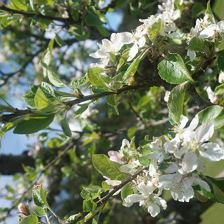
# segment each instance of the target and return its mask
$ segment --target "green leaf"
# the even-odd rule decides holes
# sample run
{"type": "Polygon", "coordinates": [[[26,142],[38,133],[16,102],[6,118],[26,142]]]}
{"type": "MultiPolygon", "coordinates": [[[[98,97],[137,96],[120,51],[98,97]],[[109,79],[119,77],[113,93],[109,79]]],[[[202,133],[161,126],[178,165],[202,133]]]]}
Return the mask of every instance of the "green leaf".
{"type": "Polygon", "coordinates": [[[54,43],[54,39],[51,39],[49,42],[48,47],[45,51],[41,61],[41,63],[47,66],[49,66],[51,64],[52,58],[52,52],[54,43]]]}
{"type": "Polygon", "coordinates": [[[187,68],[186,67],[184,62],[182,58],[179,54],[169,54],[167,58],[163,59],[158,65],[158,69],[160,77],[164,80],[171,84],[180,84],[186,81],[193,81],[187,68]]]}
{"type": "Polygon", "coordinates": [[[223,83],[219,85],[215,88],[215,95],[218,95],[223,96],[224,94],[224,83],[223,83]]]}
{"type": "Polygon", "coordinates": [[[76,26],[71,26],[69,30],[69,33],[75,36],[76,39],[80,41],[88,39],[90,34],[89,33],[85,28],[85,27],[78,25],[74,25],[76,26]]]}
{"type": "Polygon", "coordinates": [[[84,200],[83,203],[83,211],[85,212],[89,212],[95,210],[97,206],[96,202],[95,202],[92,200],[84,200]]]}
{"type": "Polygon", "coordinates": [[[210,106],[202,110],[197,114],[199,118],[199,122],[201,123],[205,123],[212,122],[214,123],[216,129],[222,127],[224,124],[224,120],[223,107],[216,105],[212,105],[214,106],[210,106]]]}
{"type": "Polygon", "coordinates": [[[35,107],[39,110],[41,110],[48,107],[50,103],[48,99],[45,95],[43,91],[42,92],[41,88],[38,88],[35,95],[34,100],[35,107]]]}
{"type": "Polygon", "coordinates": [[[43,189],[41,185],[37,185],[35,186],[34,187],[32,193],[33,200],[35,204],[36,205],[42,208],[46,208],[48,207],[47,198],[46,200],[47,194],[47,192],[43,189]]]}
{"type": "Polygon", "coordinates": [[[207,175],[206,180],[210,185],[210,186],[212,189],[212,193],[214,198],[216,202],[224,204],[224,182],[223,178],[216,178],[208,177],[207,175]]]}
{"type": "Polygon", "coordinates": [[[89,104],[87,103],[88,104],[84,104],[78,105],[81,107],[79,109],[75,111],[75,115],[76,117],[80,115],[85,111],[88,109],[89,104]]]}
{"type": "Polygon", "coordinates": [[[100,154],[95,154],[93,155],[92,156],[92,161],[93,165],[98,172],[103,176],[105,176],[113,180],[123,180],[127,178],[129,176],[126,174],[121,172],[119,168],[120,168],[121,165],[110,160],[106,155],[100,154]]]}
{"type": "Polygon", "coordinates": [[[197,37],[193,37],[190,41],[188,48],[188,49],[193,51],[204,52],[209,53],[209,49],[208,46],[207,46],[205,41],[201,38],[197,37]]]}
{"type": "Polygon", "coordinates": [[[205,123],[213,121],[222,111],[223,109],[223,107],[216,105],[212,105],[214,106],[210,106],[200,111],[198,114],[199,119],[200,123],[205,123]]]}
{"type": "Polygon", "coordinates": [[[5,134],[5,133],[13,128],[15,124],[13,122],[9,122],[4,124],[3,124],[0,129],[0,140],[5,134]]]}
{"type": "Polygon", "coordinates": [[[88,80],[87,79],[87,75],[85,75],[83,76],[78,79],[73,79],[70,84],[71,88],[74,90],[78,90],[79,89],[86,84],[88,80]]]}
{"type": "Polygon", "coordinates": [[[38,216],[38,217],[42,217],[46,215],[46,212],[44,208],[43,210],[43,208],[39,206],[35,206],[33,209],[34,214],[38,216]]]}
{"type": "Polygon", "coordinates": [[[44,94],[47,98],[55,98],[56,97],[55,94],[54,90],[51,85],[45,82],[42,82],[40,86],[40,87],[44,94]]]}
{"type": "Polygon", "coordinates": [[[61,120],[60,124],[61,122],[62,131],[63,129],[64,134],[70,137],[72,136],[72,132],[71,131],[66,117],[65,117],[61,120]]]}
{"type": "Polygon", "coordinates": [[[104,74],[102,73],[104,72],[103,68],[99,67],[94,67],[89,69],[87,74],[88,76],[89,82],[90,82],[92,86],[100,88],[107,90],[109,89],[108,86],[108,85],[110,82],[110,78],[104,74]]]}
{"type": "Polygon", "coordinates": [[[85,21],[88,26],[102,27],[102,25],[106,22],[106,18],[100,13],[97,11],[96,11],[94,7],[90,7],[88,10],[87,15],[85,17],[85,21]]]}
{"type": "Polygon", "coordinates": [[[126,63],[129,56],[129,53],[130,49],[125,49],[122,53],[119,60],[116,71],[120,71],[118,70],[126,63]]]}
{"type": "Polygon", "coordinates": [[[83,186],[82,189],[82,190],[80,194],[83,199],[95,199],[99,197],[102,192],[102,188],[96,185],[91,185],[93,184],[87,186],[83,186]]]}
{"type": "Polygon", "coordinates": [[[26,0],[11,0],[11,8],[20,10],[25,11],[29,10],[28,9],[28,6],[26,2],[26,0]]]}
{"type": "Polygon", "coordinates": [[[132,139],[134,137],[137,130],[136,127],[130,127],[127,132],[129,132],[127,134],[129,139],[132,139]]]}
{"type": "Polygon", "coordinates": [[[28,216],[24,218],[23,217],[20,223],[21,224],[39,224],[39,222],[37,216],[33,215],[30,215],[28,216]]]}
{"type": "Polygon", "coordinates": [[[65,85],[60,79],[59,77],[54,70],[54,69],[48,66],[44,65],[43,68],[44,75],[47,76],[51,84],[57,87],[64,87],[65,85]]]}
{"type": "Polygon", "coordinates": [[[134,192],[132,186],[132,185],[133,184],[129,183],[127,184],[122,188],[121,193],[121,197],[123,201],[128,195],[135,193],[134,192]]]}
{"type": "Polygon", "coordinates": [[[158,20],[158,21],[153,24],[150,28],[148,32],[149,39],[150,39],[153,43],[159,34],[162,28],[162,26],[161,19],[158,20]]]}
{"type": "Polygon", "coordinates": [[[38,87],[33,85],[34,86],[31,86],[29,90],[28,90],[24,96],[25,101],[28,105],[29,106],[34,108],[35,106],[34,98],[38,89],[38,87]]]}
{"type": "Polygon", "coordinates": [[[223,11],[224,5],[224,1],[222,0],[215,0],[214,3],[213,9],[214,13],[217,17],[219,17],[220,20],[223,20],[224,18],[224,9],[223,11]]]}
{"type": "Polygon", "coordinates": [[[107,96],[106,98],[107,100],[107,104],[113,108],[114,112],[118,115],[119,115],[118,107],[119,101],[117,96],[111,95],[112,96],[107,96]]]}
{"type": "Polygon", "coordinates": [[[57,34],[56,33],[55,39],[56,43],[61,47],[65,45],[66,45],[66,44],[61,37],[57,34]]]}
{"type": "Polygon", "coordinates": [[[123,80],[125,81],[130,78],[134,77],[135,74],[138,68],[140,63],[145,56],[147,51],[144,51],[133,60],[126,71],[123,76],[123,80]]]}
{"type": "Polygon", "coordinates": [[[168,100],[168,104],[169,116],[172,122],[177,123],[175,124],[179,123],[180,117],[183,113],[184,109],[184,102],[187,85],[187,83],[183,83],[173,88],[171,92],[168,100]]]}
{"type": "Polygon", "coordinates": [[[25,117],[24,119],[17,124],[13,132],[13,133],[20,134],[29,134],[34,133],[40,130],[47,128],[52,122],[54,118],[54,115],[52,114],[47,116],[39,115],[34,115],[25,117]]]}

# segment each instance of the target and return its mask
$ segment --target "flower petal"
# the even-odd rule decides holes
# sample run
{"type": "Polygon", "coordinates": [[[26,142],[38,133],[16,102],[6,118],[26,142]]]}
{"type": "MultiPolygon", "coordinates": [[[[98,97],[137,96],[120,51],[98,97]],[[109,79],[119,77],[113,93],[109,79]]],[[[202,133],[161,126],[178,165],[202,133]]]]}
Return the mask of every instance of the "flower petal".
{"type": "Polygon", "coordinates": [[[197,114],[192,120],[188,128],[187,129],[191,131],[195,130],[199,123],[199,119],[197,114]]]}
{"type": "Polygon", "coordinates": [[[133,204],[141,201],[145,199],[144,198],[142,195],[138,194],[130,194],[132,195],[128,195],[124,200],[124,206],[129,207],[133,205],[133,204]]]}
{"type": "Polygon", "coordinates": [[[147,185],[142,182],[138,185],[138,189],[140,193],[146,196],[149,196],[151,193],[152,195],[152,193],[155,189],[155,188],[151,182],[148,182],[147,185]]]}
{"type": "Polygon", "coordinates": [[[191,151],[186,153],[185,154],[181,163],[181,167],[178,171],[182,174],[186,174],[192,172],[197,169],[198,164],[197,161],[197,157],[195,153],[191,151]]]}
{"type": "Polygon", "coordinates": [[[181,114],[179,128],[181,128],[181,129],[185,128],[186,125],[188,121],[188,118],[186,116],[182,115],[181,114]]]}
{"type": "Polygon", "coordinates": [[[198,127],[195,132],[196,139],[197,141],[202,143],[207,141],[213,136],[214,132],[214,124],[208,123],[206,124],[204,124],[198,127]]]}
{"type": "Polygon", "coordinates": [[[151,203],[148,207],[148,211],[152,217],[153,217],[157,216],[160,212],[160,207],[155,203],[151,203]]]}
{"type": "Polygon", "coordinates": [[[202,146],[201,150],[199,152],[201,156],[208,159],[212,161],[219,161],[224,159],[224,148],[221,148],[218,144],[209,142],[210,143],[204,143],[202,146]]]}
{"type": "Polygon", "coordinates": [[[129,52],[129,56],[127,60],[127,61],[131,61],[137,54],[139,49],[137,43],[135,43],[131,48],[129,52]]]}

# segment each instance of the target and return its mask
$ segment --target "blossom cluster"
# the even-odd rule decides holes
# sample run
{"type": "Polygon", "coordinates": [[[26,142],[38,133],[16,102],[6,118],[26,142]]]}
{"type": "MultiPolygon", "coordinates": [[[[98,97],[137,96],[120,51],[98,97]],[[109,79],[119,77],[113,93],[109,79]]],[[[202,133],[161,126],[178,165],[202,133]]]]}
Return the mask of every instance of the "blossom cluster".
{"type": "Polygon", "coordinates": [[[100,64],[93,64],[92,66],[106,67],[114,64],[114,60],[113,60],[115,56],[120,54],[122,48],[126,45],[130,45],[129,54],[127,60],[128,62],[133,60],[137,55],[143,49],[147,46],[149,40],[152,40],[154,34],[150,34],[150,29],[154,26],[158,26],[157,34],[163,36],[173,37],[177,34],[176,30],[177,30],[176,26],[174,22],[176,19],[180,17],[180,11],[174,8],[175,0],[168,0],[166,1],[162,1],[162,3],[158,8],[158,12],[156,15],[152,15],[146,19],[140,19],[141,25],[136,28],[133,32],[129,32],[113,33],[110,38],[110,40],[106,39],[102,39],[102,44],[99,45],[99,49],[91,55],[93,58],[100,59],[100,64]]]}
{"type": "MultiPolygon", "coordinates": [[[[147,209],[150,214],[154,217],[159,214],[161,209],[166,209],[167,206],[166,202],[162,197],[163,191],[169,191],[174,200],[182,202],[187,202],[194,197],[194,191],[195,187],[202,189],[205,192],[210,192],[211,188],[203,177],[205,160],[216,161],[224,160],[224,148],[212,140],[214,132],[214,124],[210,123],[200,124],[198,116],[194,117],[188,126],[188,118],[182,115],[180,120],[180,124],[174,128],[175,136],[163,136],[155,138],[150,142],[136,149],[133,141],[123,140],[120,151],[110,151],[108,153],[110,160],[118,164],[121,172],[134,176],[137,172],[142,171],[132,182],[132,193],[126,196],[123,201],[123,204],[128,207],[136,203],[147,209]]],[[[100,60],[99,64],[92,64],[91,67],[100,67],[106,74],[108,68],[115,67],[115,71],[119,73],[119,58],[125,57],[124,61],[131,64],[137,57],[141,56],[144,52],[157,44],[159,49],[160,45],[156,42],[157,36],[180,43],[184,42],[189,44],[194,38],[206,45],[207,41],[215,45],[217,41],[223,40],[224,36],[224,21],[217,22],[211,13],[207,11],[203,19],[197,19],[196,24],[189,33],[185,33],[177,28],[175,21],[181,16],[181,7],[178,8],[177,5],[181,6],[190,1],[163,0],[159,6],[157,14],[149,16],[149,18],[140,20],[141,24],[132,32],[113,33],[109,39],[103,39],[97,51],[90,56],[100,60]]],[[[189,59],[190,66],[193,70],[194,65],[193,61],[197,63],[198,50],[187,48],[187,55],[189,59]]],[[[216,104],[219,100],[216,94],[209,85],[203,88],[212,104],[216,104]]],[[[115,186],[121,184],[121,180],[105,178],[108,185],[115,186]]],[[[224,71],[220,70],[218,81],[223,84],[224,76],[224,71]]],[[[169,96],[169,92],[166,92],[165,100],[167,103],[169,96]]],[[[159,55],[163,56],[162,51],[159,55]]]]}
{"type": "MultiPolygon", "coordinates": [[[[217,161],[224,160],[224,148],[212,141],[212,139],[214,132],[214,125],[211,123],[199,124],[199,119],[197,114],[187,126],[188,118],[182,115],[181,117],[180,124],[173,129],[175,134],[173,137],[163,136],[155,138],[150,142],[143,146],[136,149],[133,140],[130,142],[124,138],[120,151],[109,151],[108,153],[110,160],[120,164],[120,171],[132,175],[142,169],[142,171],[132,182],[133,193],[128,195],[124,200],[124,206],[129,207],[135,203],[139,203],[139,206],[143,206],[150,213],[152,217],[158,215],[161,209],[166,209],[167,205],[165,200],[161,197],[164,190],[170,191],[173,199],[182,202],[189,202],[190,199],[194,197],[194,187],[200,187],[200,189],[206,192],[210,192],[211,190],[209,184],[202,178],[205,167],[204,162],[206,159],[210,161],[217,161]],[[142,158],[144,158],[145,162],[142,162],[142,158]],[[144,163],[148,161],[148,164],[144,163]]],[[[107,180],[107,183],[114,186],[120,184],[120,181],[116,180],[107,180]]]]}

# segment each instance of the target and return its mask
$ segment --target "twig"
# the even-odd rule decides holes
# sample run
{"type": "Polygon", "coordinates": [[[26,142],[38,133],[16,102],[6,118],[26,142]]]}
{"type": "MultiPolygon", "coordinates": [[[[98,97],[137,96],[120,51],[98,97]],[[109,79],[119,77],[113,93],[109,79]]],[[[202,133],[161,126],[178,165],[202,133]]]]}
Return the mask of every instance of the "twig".
{"type": "MultiPolygon", "coordinates": [[[[82,96],[84,97],[73,100],[64,102],[64,104],[68,106],[68,107],[72,107],[75,105],[88,101],[94,101],[100,98],[101,98],[112,95],[118,95],[124,92],[126,92],[142,88],[149,87],[149,86],[148,82],[147,84],[136,85],[130,86],[125,86],[115,91],[109,91],[96,94],[93,94],[85,96],[82,96]]],[[[21,110],[17,109],[15,113],[5,114],[3,114],[0,118],[0,122],[1,122],[5,123],[10,121],[12,119],[22,116],[30,114],[41,114],[41,112],[39,111],[27,109],[25,110],[21,110]]]]}
{"type": "MultiPolygon", "coordinates": [[[[32,191],[32,189],[37,182],[38,184],[38,182],[44,173],[58,161],[60,161],[66,154],[71,148],[74,144],[73,142],[68,142],[64,147],[66,148],[61,152],[60,152],[56,158],[55,158],[43,168],[41,169],[35,179],[29,186],[21,195],[19,199],[14,203],[10,209],[8,209],[7,214],[3,217],[0,218],[0,221],[3,221],[6,217],[10,215],[10,214],[18,205],[24,198],[31,189],[32,191]]],[[[57,217],[58,219],[58,216],[57,217]]]]}

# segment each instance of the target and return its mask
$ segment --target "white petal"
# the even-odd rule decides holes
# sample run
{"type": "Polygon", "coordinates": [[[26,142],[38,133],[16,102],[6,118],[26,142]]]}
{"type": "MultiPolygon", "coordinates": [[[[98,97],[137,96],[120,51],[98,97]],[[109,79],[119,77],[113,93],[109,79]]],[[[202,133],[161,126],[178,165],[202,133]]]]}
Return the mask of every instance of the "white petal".
{"type": "Polygon", "coordinates": [[[123,163],[122,159],[123,157],[122,153],[118,151],[116,151],[110,150],[112,151],[108,151],[109,159],[112,161],[122,164],[123,163]]]}
{"type": "Polygon", "coordinates": [[[174,156],[179,159],[183,157],[182,156],[189,150],[185,147],[182,147],[180,148],[174,152],[174,156]]]}
{"type": "Polygon", "coordinates": [[[102,50],[104,50],[106,52],[111,52],[113,48],[111,41],[110,41],[107,39],[103,39],[102,42],[102,47],[101,45],[102,50]]]}
{"type": "Polygon", "coordinates": [[[135,203],[140,202],[140,201],[145,199],[144,198],[142,195],[136,194],[130,194],[132,195],[128,195],[124,200],[124,204],[126,207],[130,207],[131,206],[135,203]]]}
{"type": "Polygon", "coordinates": [[[189,60],[192,61],[196,58],[196,52],[192,50],[188,50],[187,52],[187,56],[191,59],[189,60]]]}
{"type": "Polygon", "coordinates": [[[152,203],[152,205],[151,203],[149,207],[148,205],[148,211],[152,217],[153,217],[157,216],[160,212],[160,208],[156,203],[152,203]]]}
{"type": "Polygon", "coordinates": [[[139,49],[137,43],[135,43],[131,48],[129,52],[129,59],[128,57],[127,61],[131,61],[137,54],[139,49]]]}
{"type": "Polygon", "coordinates": [[[159,197],[157,197],[155,201],[156,201],[156,203],[160,205],[164,210],[167,208],[167,204],[165,200],[159,197]]]}
{"type": "Polygon", "coordinates": [[[210,25],[201,32],[200,31],[200,36],[203,38],[209,38],[214,37],[216,31],[219,29],[217,25],[216,24],[212,24],[210,25]]]}
{"type": "Polygon", "coordinates": [[[127,44],[131,43],[133,40],[133,34],[129,32],[123,32],[119,33],[114,33],[110,36],[112,37],[110,38],[112,43],[115,42],[119,41],[120,43],[127,44]]]}
{"type": "Polygon", "coordinates": [[[186,125],[188,121],[188,118],[186,116],[182,115],[181,114],[180,121],[179,128],[183,129],[186,125]]]}
{"type": "Polygon", "coordinates": [[[174,138],[170,141],[166,142],[164,145],[164,150],[169,153],[173,153],[178,150],[180,141],[181,140],[177,137],[174,138]]]}
{"type": "Polygon", "coordinates": [[[165,91],[164,101],[167,102],[168,102],[170,94],[170,91],[165,91]]]}
{"type": "Polygon", "coordinates": [[[108,179],[104,181],[109,185],[113,186],[113,187],[118,185],[122,183],[121,182],[120,180],[114,180],[108,179]]]}
{"type": "Polygon", "coordinates": [[[186,174],[192,172],[197,169],[198,164],[197,161],[197,157],[195,153],[190,151],[185,154],[181,163],[181,167],[178,171],[182,174],[186,174]]]}
{"type": "Polygon", "coordinates": [[[219,74],[219,75],[218,79],[219,83],[223,83],[224,81],[224,71],[221,71],[219,74]]]}
{"type": "Polygon", "coordinates": [[[138,44],[139,48],[145,47],[144,46],[146,42],[146,40],[145,36],[143,36],[138,40],[138,44]]]}
{"type": "Polygon", "coordinates": [[[133,163],[131,164],[127,164],[120,166],[119,170],[122,172],[130,174],[134,174],[136,172],[136,168],[137,166],[133,163]]]}
{"type": "Polygon", "coordinates": [[[147,185],[143,183],[140,183],[138,186],[138,188],[139,192],[146,196],[149,196],[153,192],[155,188],[152,184],[153,183],[148,182],[147,185]]]}
{"type": "Polygon", "coordinates": [[[211,103],[216,103],[218,99],[214,92],[213,91],[210,86],[208,86],[204,88],[207,93],[209,99],[211,103]]]}
{"type": "Polygon", "coordinates": [[[197,114],[192,120],[188,128],[187,129],[191,131],[195,130],[199,123],[199,119],[197,114]]]}
{"type": "Polygon", "coordinates": [[[175,185],[181,181],[182,175],[178,173],[174,173],[176,174],[166,174],[159,177],[159,187],[163,188],[164,189],[169,190],[175,185]]]}
{"type": "Polygon", "coordinates": [[[128,148],[130,148],[130,143],[127,139],[123,139],[122,142],[121,150],[122,150],[127,147],[128,148]]]}
{"type": "Polygon", "coordinates": [[[165,171],[165,173],[172,173],[177,172],[178,168],[178,165],[177,164],[173,162],[174,163],[171,163],[165,171]]]}
{"type": "Polygon", "coordinates": [[[208,124],[204,124],[198,127],[195,132],[195,136],[198,142],[205,142],[207,141],[213,136],[214,132],[214,125],[210,123],[206,123],[208,124]]]}
{"type": "Polygon", "coordinates": [[[181,202],[189,202],[190,199],[193,198],[194,194],[194,191],[192,187],[186,188],[188,189],[182,188],[181,187],[179,188],[171,191],[171,194],[174,200],[177,200],[181,202]]]}
{"type": "Polygon", "coordinates": [[[201,156],[208,159],[212,161],[219,161],[224,159],[224,148],[221,148],[218,144],[209,142],[210,143],[207,143],[203,144],[201,150],[199,152],[201,156]]]}
{"type": "Polygon", "coordinates": [[[157,174],[158,165],[155,163],[150,163],[148,171],[149,171],[149,175],[151,176],[155,176],[153,175],[157,174]]]}

